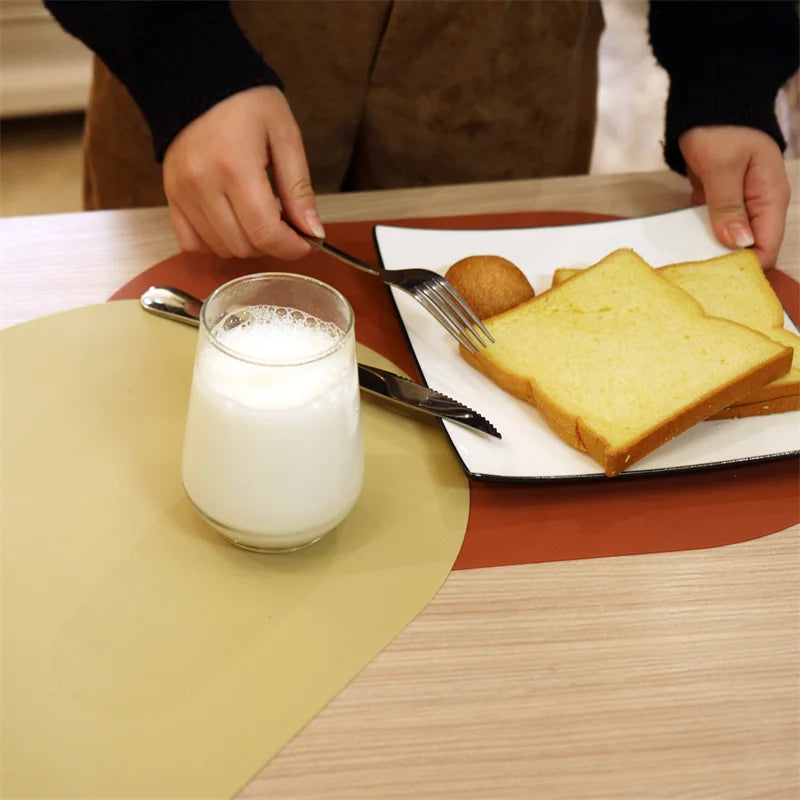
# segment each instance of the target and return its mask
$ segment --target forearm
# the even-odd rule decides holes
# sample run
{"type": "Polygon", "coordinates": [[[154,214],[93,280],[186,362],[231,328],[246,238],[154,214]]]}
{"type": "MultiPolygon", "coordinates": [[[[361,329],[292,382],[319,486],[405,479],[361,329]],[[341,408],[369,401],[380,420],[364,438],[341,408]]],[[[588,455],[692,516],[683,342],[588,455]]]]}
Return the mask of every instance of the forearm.
{"type": "Polygon", "coordinates": [[[87,45],[128,89],[147,120],[152,136],[156,157],[161,160],[169,143],[185,126],[221,100],[239,91],[261,85],[280,85],[280,79],[251,46],[233,18],[228,2],[204,1],[163,2],[155,0],[102,0],[94,2],[75,0],[44,0],[46,6],[63,28],[87,45]]]}
{"type": "Polygon", "coordinates": [[[650,0],[650,40],[654,55],[670,75],[670,90],[667,104],[664,153],[667,164],[676,171],[685,173],[685,164],[678,145],[678,138],[690,128],[707,125],[737,125],[755,128],[767,132],[784,150],[785,142],[775,115],[774,104],[779,87],[797,70],[800,50],[797,5],[793,0],[766,0],[725,2],[650,0]]]}

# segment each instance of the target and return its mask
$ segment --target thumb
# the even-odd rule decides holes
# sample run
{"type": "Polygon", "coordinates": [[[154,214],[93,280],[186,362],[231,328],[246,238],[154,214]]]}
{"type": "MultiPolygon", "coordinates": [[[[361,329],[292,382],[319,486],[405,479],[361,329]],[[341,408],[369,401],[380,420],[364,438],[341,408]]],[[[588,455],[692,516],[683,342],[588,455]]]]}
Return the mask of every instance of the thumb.
{"type": "Polygon", "coordinates": [[[703,186],[712,227],[716,236],[723,245],[732,249],[748,247],[754,245],[754,238],[745,204],[744,191],[744,170],[733,169],[729,166],[711,171],[703,176],[703,186]]]}
{"type": "Polygon", "coordinates": [[[297,135],[273,140],[271,148],[273,176],[284,213],[288,219],[302,231],[314,237],[324,238],[325,232],[316,209],[315,197],[301,137],[297,131],[297,135]]]}
{"type": "Polygon", "coordinates": [[[690,205],[699,205],[707,203],[702,182],[694,172],[687,166],[687,174],[692,189],[690,197],[690,205]]]}

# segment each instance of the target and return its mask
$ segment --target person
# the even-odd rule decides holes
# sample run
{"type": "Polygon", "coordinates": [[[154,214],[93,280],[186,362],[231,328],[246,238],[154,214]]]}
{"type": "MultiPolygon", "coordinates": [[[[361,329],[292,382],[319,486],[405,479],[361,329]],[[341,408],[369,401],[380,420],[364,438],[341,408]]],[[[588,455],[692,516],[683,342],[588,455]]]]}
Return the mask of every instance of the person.
{"type": "MultiPolygon", "coordinates": [[[[55,18],[99,56],[85,134],[87,193],[92,208],[166,201],[180,246],[186,251],[212,251],[225,258],[268,254],[288,260],[306,255],[309,245],[281,221],[281,213],[309,235],[324,236],[312,189],[332,191],[581,173],[588,171],[595,112],[597,44],[603,24],[598,0],[475,1],[267,2],[44,2],[55,18]],[[155,157],[143,155],[148,134],[155,157]]],[[[798,69],[798,13],[794,0],[674,1],[650,0],[649,38],[655,57],[670,75],[663,151],[668,167],[689,177],[692,203],[707,202],[715,235],[728,248],[753,246],[765,269],[775,264],[784,230],[790,191],[782,155],[786,145],[773,109],[779,87],[798,69]]]]}

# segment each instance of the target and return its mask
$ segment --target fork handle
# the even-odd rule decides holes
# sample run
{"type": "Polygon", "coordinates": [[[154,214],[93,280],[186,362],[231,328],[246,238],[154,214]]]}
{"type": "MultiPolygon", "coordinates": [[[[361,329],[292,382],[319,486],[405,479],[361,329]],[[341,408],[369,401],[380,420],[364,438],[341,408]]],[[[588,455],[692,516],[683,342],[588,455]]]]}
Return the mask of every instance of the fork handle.
{"type": "Polygon", "coordinates": [[[327,243],[324,239],[307,234],[298,228],[283,215],[281,220],[298,235],[314,247],[327,253],[332,256],[349,265],[369,273],[383,278],[383,271],[378,268],[327,243]]]}

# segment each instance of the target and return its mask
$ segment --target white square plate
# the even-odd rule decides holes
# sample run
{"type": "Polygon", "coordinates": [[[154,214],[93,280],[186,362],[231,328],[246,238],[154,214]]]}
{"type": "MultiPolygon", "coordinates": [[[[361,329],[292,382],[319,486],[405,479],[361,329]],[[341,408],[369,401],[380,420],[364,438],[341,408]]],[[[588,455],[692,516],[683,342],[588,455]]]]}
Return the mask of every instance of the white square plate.
{"type": "MultiPolygon", "coordinates": [[[[631,247],[654,267],[676,262],[701,260],[727,252],[713,235],[704,206],[641,218],[544,228],[483,230],[435,230],[376,225],[374,235],[381,261],[387,270],[422,266],[443,275],[453,262],[473,254],[497,254],[510,260],[524,272],[537,294],[549,288],[555,267],[585,268],[619,247],[631,247]]],[[[504,437],[500,441],[449,422],[443,424],[466,473],[474,479],[522,481],[555,480],[603,477],[598,464],[589,456],[570,447],[552,432],[534,407],[510,396],[460,358],[455,341],[414,299],[394,287],[392,294],[421,374],[427,385],[456,399],[486,416],[504,437]]],[[[623,475],[673,472],[796,456],[800,451],[800,410],[758,417],[702,422],[664,445],[631,467],[623,475]]],[[[785,326],[796,333],[798,329],[785,314],[785,326]]]]}

